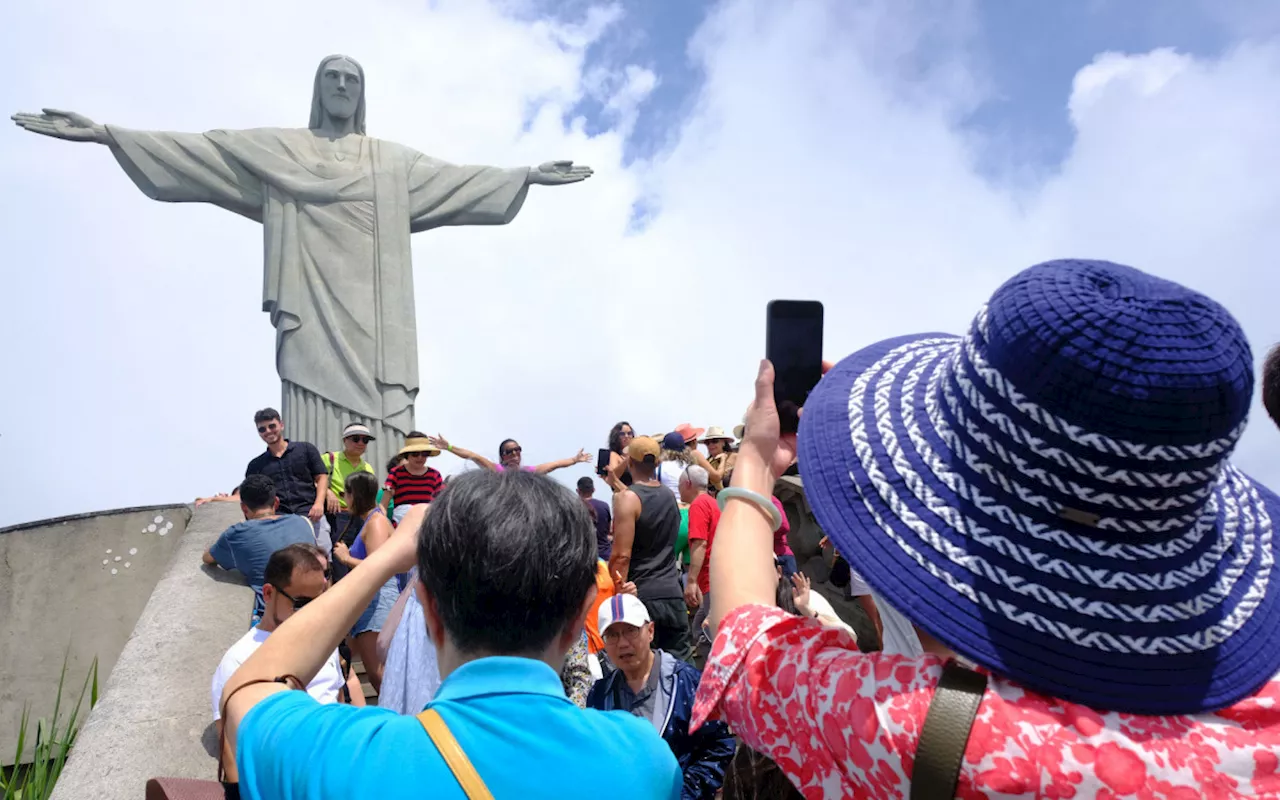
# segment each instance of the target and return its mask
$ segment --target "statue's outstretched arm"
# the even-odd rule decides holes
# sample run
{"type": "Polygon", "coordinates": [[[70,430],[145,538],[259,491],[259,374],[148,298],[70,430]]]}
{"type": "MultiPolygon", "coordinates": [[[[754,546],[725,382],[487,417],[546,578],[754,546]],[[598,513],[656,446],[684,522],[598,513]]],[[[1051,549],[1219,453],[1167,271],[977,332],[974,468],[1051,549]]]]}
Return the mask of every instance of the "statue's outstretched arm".
{"type": "Polygon", "coordinates": [[[11,116],[16,125],[34,133],[70,141],[95,142],[101,144],[110,144],[110,137],[105,127],[78,113],[50,108],[44,108],[41,114],[19,112],[11,116]]]}
{"type": "Polygon", "coordinates": [[[575,165],[569,160],[548,161],[529,170],[526,182],[530,185],[563,185],[582,181],[592,176],[593,172],[592,168],[584,165],[575,165]]]}

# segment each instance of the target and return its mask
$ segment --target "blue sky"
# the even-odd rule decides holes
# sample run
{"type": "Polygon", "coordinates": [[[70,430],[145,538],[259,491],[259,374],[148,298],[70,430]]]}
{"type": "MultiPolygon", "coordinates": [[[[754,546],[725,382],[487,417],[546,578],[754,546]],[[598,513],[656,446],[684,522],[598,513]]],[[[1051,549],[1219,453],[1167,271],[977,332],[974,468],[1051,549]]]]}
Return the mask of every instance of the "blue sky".
{"type": "MultiPolygon", "coordinates": [[[[1011,160],[1019,167],[1038,171],[1056,168],[1071,146],[1074,137],[1064,106],[1078,68],[1102,52],[1140,53],[1167,46],[1193,56],[1215,57],[1244,38],[1273,35],[1280,24],[1280,5],[1263,0],[1238,0],[1221,4],[1199,0],[1168,0],[1164,2],[1127,2],[1123,0],[1081,0],[1077,2],[1020,2],[1012,0],[970,3],[910,3],[918,7],[967,5],[975,15],[967,44],[974,65],[987,83],[988,96],[964,121],[964,126],[1000,144],[981,156],[980,166],[997,177],[1011,160]]],[[[623,0],[626,24],[613,27],[587,50],[587,60],[607,64],[623,59],[647,65],[658,73],[660,83],[647,100],[626,148],[627,158],[645,158],[670,143],[672,130],[689,110],[701,86],[702,72],[687,52],[689,42],[716,3],[681,0],[623,0]]],[[[610,124],[599,101],[586,97],[569,112],[584,115],[596,131],[610,124]]],[[[538,10],[564,16],[577,13],[591,4],[582,0],[548,2],[538,10]]]]}
{"type": "MultiPolygon", "coordinates": [[[[826,355],[835,359],[880,338],[921,330],[961,331],[998,284],[1025,266],[1056,257],[1111,258],[1190,285],[1221,301],[1240,319],[1259,357],[1280,335],[1272,300],[1280,291],[1280,183],[1257,179],[1280,170],[1280,2],[942,2],[938,0],[728,0],[724,2],[547,0],[371,0],[358,16],[339,0],[314,0],[302,15],[292,5],[227,0],[215,11],[151,0],[102,4],[21,4],[10,11],[0,42],[18,66],[0,96],[9,112],[54,106],[136,129],[193,131],[304,124],[316,61],[338,51],[358,57],[367,69],[370,133],[454,162],[517,165],[569,157],[597,169],[584,185],[533,192],[516,221],[500,228],[442,229],[413,237],[420,365],[419,427],[486,453],[507,437],[519,438],[531,463],[602,447],[608,428],[621,418],[654,432],[685,422],[733,427],[745,406],[762,346],[764,305],[775,296],[820,298],[827,306],[826,355]]],[[[0,244],[13,268],[6,275],[10,331],[39,331],[38,346],[10,346],[8,368],[20,388],[0,393],[0,439],[26,466],[6,483],[0,525],[98,509],[180,501],[234,486],[260,445],[250,421],[254,409],[280,403],[271,326],[261,310],[262,230],[210,206],[159,204],[144,198],[102,148],[43,139],[9,127],[0,146],[0,244]],[[46,477],[64,472],[67,439],[89,442],[131,465],[72,485],[46,477]]],[[[1258,411],[1237,453],[1242,466],[1280,487],[1273,430],[1258,411]]],[[[437,466],[447,473],[463,467],[444,455],[437,466]]]]}
{"type": "MultiPolygon", "coordinates": [[[[1021,2],[998,0],[976,4],[979,30],[975,50],[991,88],[991,97],[966,120],[966,126],[1011,147],[1018,164],[1034,170],[1054,169],[1072,146],[1073,134],[1063,106],[1078,68],[1101,52],[1141,53],[1167,46],[1192,56],[1215,58],[1242,39],[1242,33],[1256,36],[1274,32],[1275,14],[1269,14],[1265,2],[1212,3],[1199,0],[1170,0],[1166,2],[1125,2],[1121,0],[1082,0],[1078,2],[1021,2]],[[1235,11],[1228,14],[1222,7],[1234,5],[1235,11]]],[[[1001,164],[1002,154],[986,152],[982,165],[991,170],[1001,164]]]]}

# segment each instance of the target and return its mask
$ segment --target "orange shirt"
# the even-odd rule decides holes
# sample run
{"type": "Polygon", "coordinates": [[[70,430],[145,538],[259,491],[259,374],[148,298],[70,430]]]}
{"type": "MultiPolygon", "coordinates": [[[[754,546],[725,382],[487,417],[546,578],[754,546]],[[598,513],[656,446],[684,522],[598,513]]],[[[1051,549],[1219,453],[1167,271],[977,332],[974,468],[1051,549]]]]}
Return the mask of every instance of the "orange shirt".
{"type": "Polygon", "coordinates": [[[603,602],[615,594],[616,592],[613,580],[609,573],[607,562],[603,560],[598,560],[596,577],[597,591],[597,596],[585,620],[585,626],[588,638],[589,650],[591,654],[599,653],[603,648],[603,640],[598,630],[598,611],[603,602]]]}

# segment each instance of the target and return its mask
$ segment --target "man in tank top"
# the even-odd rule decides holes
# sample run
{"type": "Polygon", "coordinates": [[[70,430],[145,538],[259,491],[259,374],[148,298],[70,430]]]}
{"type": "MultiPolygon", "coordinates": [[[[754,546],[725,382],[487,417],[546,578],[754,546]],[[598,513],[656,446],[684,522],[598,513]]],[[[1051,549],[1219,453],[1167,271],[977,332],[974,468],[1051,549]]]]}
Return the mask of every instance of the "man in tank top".
{"type": "Polygon", "coordinates": [[[636,437],[628,449],[629,467],[634,483],[626,490],[615,494],[613,500],[614,540],[609,565],[610,573],[615,579],[634,582],[639,597],[647,608],[655,628],[653,646],[686,661],[691,657],[692,638],[674,550],[681,520],[678,506],[672,493],[655,478],[661,448],[656,440],[646,437],[636,437]]]}

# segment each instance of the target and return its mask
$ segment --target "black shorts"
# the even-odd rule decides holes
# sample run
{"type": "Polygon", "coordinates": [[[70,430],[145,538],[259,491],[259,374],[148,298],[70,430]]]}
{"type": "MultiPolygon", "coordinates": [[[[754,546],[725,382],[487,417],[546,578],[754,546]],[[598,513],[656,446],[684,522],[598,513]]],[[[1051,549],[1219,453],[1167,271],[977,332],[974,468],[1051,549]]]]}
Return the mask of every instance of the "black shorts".
{"type": "Polygon", "coordinates": [[[654,647],[662,650],[686,662],[690,661],[693,651],[693,640],[690,629],[688,610],[683,598],[673,599],[643,600],[655,627],[654,647]]]}

